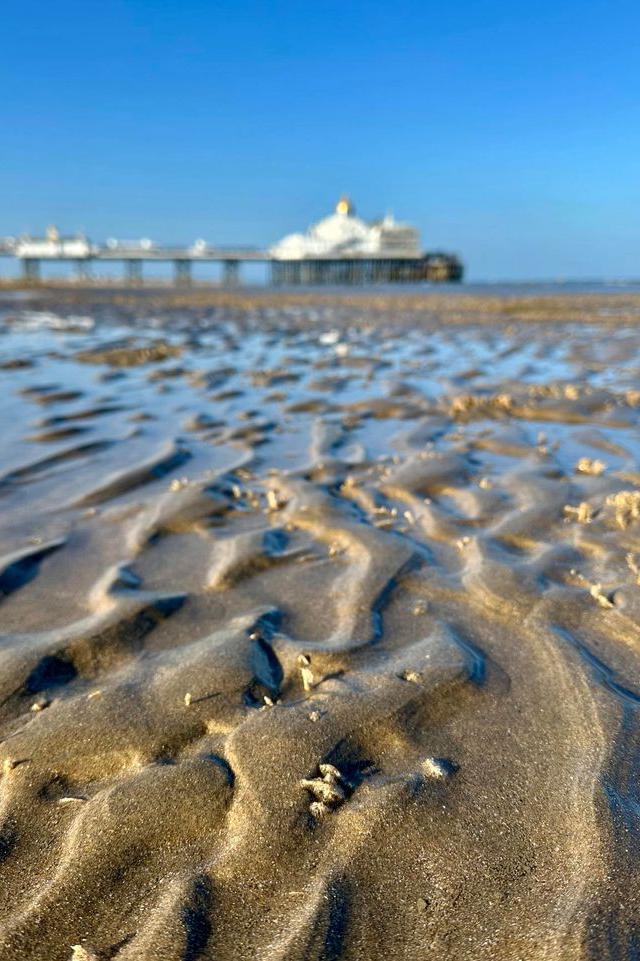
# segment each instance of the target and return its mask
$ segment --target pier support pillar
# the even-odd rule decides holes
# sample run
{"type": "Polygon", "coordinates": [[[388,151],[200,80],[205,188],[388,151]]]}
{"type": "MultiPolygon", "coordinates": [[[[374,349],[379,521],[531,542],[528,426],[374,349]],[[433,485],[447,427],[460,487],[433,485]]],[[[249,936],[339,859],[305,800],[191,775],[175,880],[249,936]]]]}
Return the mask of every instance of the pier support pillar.
{"type": "Polygon", "coordinates": [[[76,281],[85,281],[89,279],[91,273],[89,261],[85,259],[77,259],[74,264],[74,270],[76,281]]]}
{"type": "Polygon", "coordinates": [[[125,261],[125,279],[128,284],[133,285],[138,285],[142,284],[143,277],[142,268],[142,260],[136,259],[125,261]]]}
{"type": "Polygon", "coordinates": [[[240,271],[240,266],[238,261],[232,260],[223,261],[223,286],[228,287],[235,287],[239,285],[240,271]]]}
{"type": "Polygon", "coordinates": [[[25,281],[29,283],[38,283],[40,280],[40,268],[41,264],[39,259],[25,258],[23,261],[23,276],[25,281]]]}
{"type": "Polygon", "coordinates": [[[175,276],[175,282],[176,286],[189,286],[191,283],[191,262],[188,260],[174,260],[175,276]]]}

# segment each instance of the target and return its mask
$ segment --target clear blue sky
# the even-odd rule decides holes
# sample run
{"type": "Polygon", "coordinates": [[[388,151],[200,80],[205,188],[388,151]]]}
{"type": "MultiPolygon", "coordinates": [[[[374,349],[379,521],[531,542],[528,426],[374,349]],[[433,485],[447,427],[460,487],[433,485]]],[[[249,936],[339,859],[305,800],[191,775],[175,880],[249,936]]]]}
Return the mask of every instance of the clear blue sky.
{"type": "Polygon", "coordinates": [[[2,5],[0,53],[0,234],[38,231],[51,221],[67,232],[83,227],[93,238],[150,236],[159,241],[187,241],[200,236],[216,242],[265,244],[324,215],[343,191],[351,194],[361,215],[372,218],[388,210],[419,225],[426,245],[460,251],[473,278],[640,277],[640,4],[626,0],[510,0],[387,2],[360,0],[321,2],[210,0],[22,0],[2,5]]]}

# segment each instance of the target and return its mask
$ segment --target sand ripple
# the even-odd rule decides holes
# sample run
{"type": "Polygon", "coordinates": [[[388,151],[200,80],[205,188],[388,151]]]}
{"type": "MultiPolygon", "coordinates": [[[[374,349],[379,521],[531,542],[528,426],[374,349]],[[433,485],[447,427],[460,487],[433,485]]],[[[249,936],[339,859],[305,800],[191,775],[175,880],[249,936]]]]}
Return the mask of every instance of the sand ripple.
{"type": "Polygon", "coordinates": [[[376,312],[365,326],[355,306],[255,317],[247,306],[210,316],[164,314],[133,329],[97,315],[81,327],[5,313],[0,351],[5,443],[0,485],[0,958],[67,961],[75,945],[99,959],[445,959],[632,958],[638,953],[639,763],[640,470],[638,456],[640,341],[634,328],[618,327],[603,362],[597,332],[587,344],[576,327],[521,324],[443,328],[413,314],[403,327],[376,312]]]}

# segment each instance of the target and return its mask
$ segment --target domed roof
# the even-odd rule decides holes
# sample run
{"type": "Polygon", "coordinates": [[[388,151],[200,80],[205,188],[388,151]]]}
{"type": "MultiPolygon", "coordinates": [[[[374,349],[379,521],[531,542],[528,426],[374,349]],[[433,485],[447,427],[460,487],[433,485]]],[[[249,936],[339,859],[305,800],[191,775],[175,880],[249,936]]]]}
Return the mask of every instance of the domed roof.
{"type": "Polygon", "coordinates": [[[312,227],[309,232],[310,236],[331,245],[342,244],[351,241],[360,241],[368,236],[370,228],[366,223],[352,214],[341,212],[339,203],[337,212],[325,218],[312,227]]]}
{"type": "Polygon", "coordinates": [[[355,209],[349,198],[343,196],[338,203],[335,212],[311,227],[306,234],[296,233],[288,235],[271,248],[272,256],[281,259],[298,259],[318,257],[337,257],[379,255],[388,250],[397,256],[401,252],[410,256],[419,254],[419,235],[413,228],[396,223],[391,216],[376,224],[368,224],[355,215],[355,209]]]}
{"type": "Polygon", "coordinates": [[[346,216],[355,215],[355,208],[349,196],[343,195],[336,206],[336,213],[346,216]]]}

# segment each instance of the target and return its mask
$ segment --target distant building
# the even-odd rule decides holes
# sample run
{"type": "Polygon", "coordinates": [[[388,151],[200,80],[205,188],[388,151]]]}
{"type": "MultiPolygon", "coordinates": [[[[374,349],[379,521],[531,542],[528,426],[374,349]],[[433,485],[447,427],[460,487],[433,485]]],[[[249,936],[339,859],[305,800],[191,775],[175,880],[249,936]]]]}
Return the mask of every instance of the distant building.
{"type": "Polygon", "coordinates": [[[461,263],[454,255],[422,253],[420,232],[412,226],[398,222],[390,214],[381,220],[368,223],[356,216],[354,206],[348,197],[342,197],[334,213],[310,227],[307,232],[290,234],[271,247],[273,277],[275,284],[340,284],[433,281],[453,281],[462,279],[463,268],[461,263]]]}
{"type": "Polygon", "coordinates": [[[26,259],[30,258],[45,259],[59,259],[63,258],[80,259],[92,257],[94,251],[90,242],[82,233],[72,237],[66,236],[61,236],[56,227],[52,226],[48,228],[45,238],[37,238],[26,236],[17,239],[14,246],[15,255],[26,259]]]}
{"type": "Polygon", "coordinates": [[[270,252],[276,259],[289,260],[320,257],[347,257],[351,256],[372,257],[396,256],[401,257],[420,257],[420,233],[413,227],[397,222],[390,214],[380,221],[368,223],[356,216],[355,209],[349,198],[343,197],[337,205],[334,213],[315,224],[305,233],[294,233],[285,237],[271,248],[270,252]]]}

